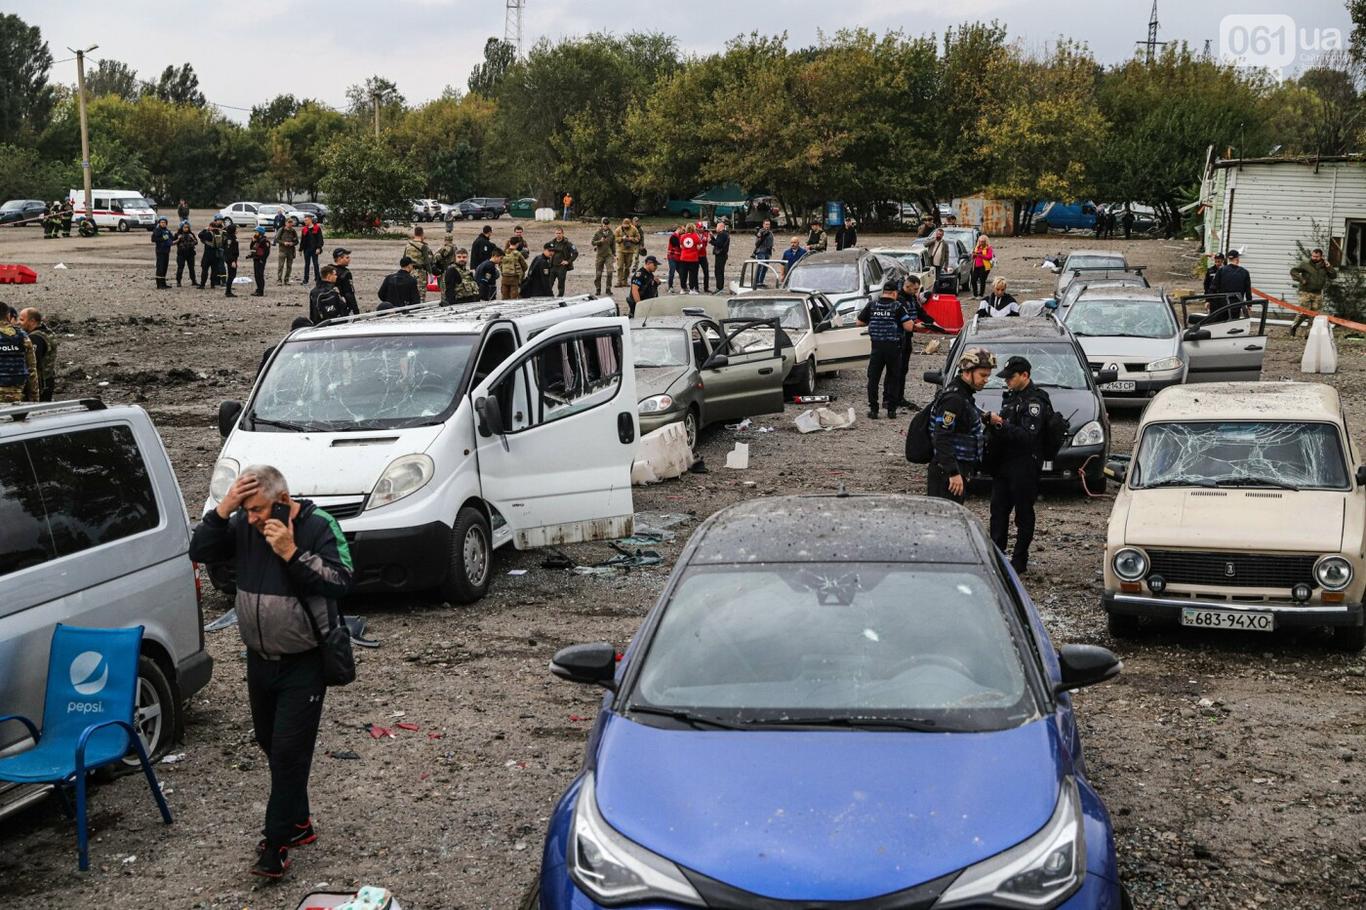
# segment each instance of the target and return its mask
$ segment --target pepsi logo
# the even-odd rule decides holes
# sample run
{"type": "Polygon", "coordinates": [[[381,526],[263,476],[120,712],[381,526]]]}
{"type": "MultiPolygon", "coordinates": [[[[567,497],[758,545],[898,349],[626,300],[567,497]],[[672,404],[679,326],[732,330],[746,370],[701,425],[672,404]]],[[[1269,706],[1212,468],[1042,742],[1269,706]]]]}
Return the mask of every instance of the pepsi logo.
{"type": "Polygon", "coordinates": [[[71,663],[69,670],[70,681],[76,692],[84,696],[93,696],[102,691],[108,680],[109,670],[107,662],[101,652],[87,651],[76,656],[71,663]]]}

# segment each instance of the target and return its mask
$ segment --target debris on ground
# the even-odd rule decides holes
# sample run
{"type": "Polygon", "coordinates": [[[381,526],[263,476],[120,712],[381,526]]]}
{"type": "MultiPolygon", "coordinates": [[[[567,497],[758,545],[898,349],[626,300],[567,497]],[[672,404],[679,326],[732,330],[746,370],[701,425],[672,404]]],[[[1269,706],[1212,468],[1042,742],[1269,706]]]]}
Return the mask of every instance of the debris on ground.
{"type": "Polygon", "coordinates": [[[238,620],[235,607],[233,607],[215,619],[205,624],[203,628],[205,632],[213,632],[222,630],[237,624],[238,620]]]}
{"type": "Polygon", "coordinates": [[[819,431],[825,431],[852,428],[856,422],[856,414],[852,407],[844,412],[839,412],[824,407],[805,411],[795,418],[796,427],[803,434],[819,431]]]}
{"type": "Polygon", "coordinates": [[[730,469],[742,470],[749,468],[749,445],[745,443],[736,443],[735,448],[727,454],[725,466],[730,469]]]}
{"type": "Polygon", "coordinates": [[[748,430],[752,427],[752,422],[750,418],[745,418],[737,424],[728,424],[724,427],[728,430],[739,432],[743,432],[748,430]]]}

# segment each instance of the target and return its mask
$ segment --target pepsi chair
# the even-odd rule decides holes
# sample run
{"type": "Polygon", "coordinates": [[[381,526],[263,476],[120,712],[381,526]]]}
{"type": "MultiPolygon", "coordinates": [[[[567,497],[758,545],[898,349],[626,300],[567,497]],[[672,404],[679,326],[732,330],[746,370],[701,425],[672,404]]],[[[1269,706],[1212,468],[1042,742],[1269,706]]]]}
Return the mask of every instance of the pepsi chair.
{"type": "Polygon", "coordinates": [[[0,715],[0,725],[13,720],[23,724],[35,742],[32,748],[0,759],[0,780],[28,784],[52,784],[65,797],[64,788],[74,786],[80,871],[89,870],[86,812],[86,788],[88,771],[121,761],[132,745],[166,825],[173,819],[141,741],[133,725],[138,677],[138,664],[143,626],[123,629],[93,629],[56,624],[52,637],[41,735],[31,720],[20,715],[0,715]]]}

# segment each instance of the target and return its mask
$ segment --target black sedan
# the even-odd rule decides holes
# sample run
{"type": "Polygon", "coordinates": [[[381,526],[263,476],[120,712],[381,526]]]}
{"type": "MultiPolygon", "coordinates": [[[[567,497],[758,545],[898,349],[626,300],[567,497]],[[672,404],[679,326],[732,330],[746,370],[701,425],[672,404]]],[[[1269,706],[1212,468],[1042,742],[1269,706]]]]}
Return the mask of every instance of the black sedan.
{"type": "Polygon", "coordinates": [[[325,223],[328,215],[328,208],[324,204],[313,202],[304,202],[300,203],[291,204],[291,208],[304,213],[312,214],[316,222],[320,224],[325,223]]]}
{"type": "Polygon", "coordinates": [[[12,224],[16,226],[39,225],[46,212],[46,206],[41,200],[8,200],[0,208],[0,225],[12,224]]]}
{"type": "MultiPolygon", "coordinates": [[[[1001,366],[1012,356],[1025,356],[1034,367],[1030,378],[1048,393],[1055,411],[1068,420],[1069,431],[1057,458],[1044,462],[1042,478],[1081,483],[1085,489],[1097,494],[1107,486],[1104,471],[1111,443],[1110,424],[1098,384],[1114,380],[1114,374],[1092,374],[1084,351],[1068,329],[1051,316],[1034,317],[977,318],[959,334],[950,351],[943,370],[924,373],[925,381],[944,386],[957,374],[953,368],[962,352],[970,347],[984,347],[993,353],[1001,366]]],[[[993,374],[987,386],[976,394],[977,407],[983,411],[1000,412],[1006,382],[993,374]]]]}

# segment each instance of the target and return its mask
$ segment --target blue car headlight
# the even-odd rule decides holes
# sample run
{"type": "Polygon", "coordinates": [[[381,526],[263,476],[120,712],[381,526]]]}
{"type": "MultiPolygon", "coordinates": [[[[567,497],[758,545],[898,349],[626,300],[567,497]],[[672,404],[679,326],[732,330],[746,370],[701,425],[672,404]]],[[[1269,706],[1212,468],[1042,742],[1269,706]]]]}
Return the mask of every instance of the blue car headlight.
{"type": "Polygon", "coordinates": [[[1055,906],[1080,888],[1085,876],[1086,862],[1084,833],[1080,799],[1074,778],[1063,779],[1059,798],[1052,816],[1042,829],[1024,842],[964,870],[934,905],[934,910],[948,910],[955,907],[982,906],[1017,908],[1042,908],[1055,906]]]}
{"type": "Polygon", "coordinates": [[[655,900],[705,907],[705,902],[675,864],[631,841],[610,827],[596,807],[594,774],[585,775],[577,797],[569,839],[568,869],[575,883],[596,902],[610,906],[631,902],[655,900]]]}

